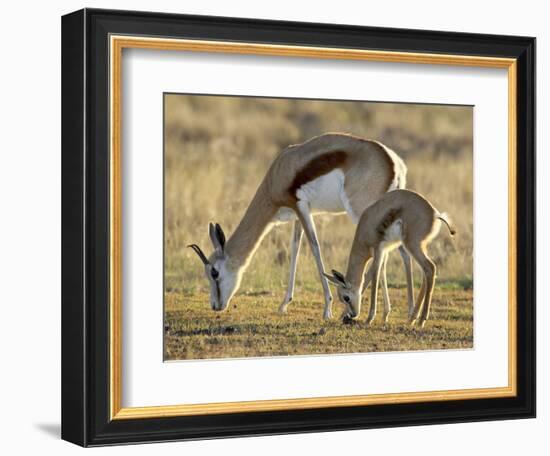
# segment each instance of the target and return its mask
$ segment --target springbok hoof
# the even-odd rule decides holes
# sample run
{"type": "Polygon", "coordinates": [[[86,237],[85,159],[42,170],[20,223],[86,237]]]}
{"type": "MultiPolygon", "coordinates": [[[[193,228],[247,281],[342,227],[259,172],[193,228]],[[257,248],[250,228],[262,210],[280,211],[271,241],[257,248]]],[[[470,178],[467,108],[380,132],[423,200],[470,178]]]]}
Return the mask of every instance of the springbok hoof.
{"type": "Polygon", "coordinates": [[[332,312],[329,308],[328,310],[325,310],[323,316],[324,320],[328,320],[332,319],[333,315],[332,316],[332,312]]]}
{"type": "Polygon", "coordinates": [[[282,315],[283,315],[287,314],[288,310],[287,308],[288,304],[287,302],[283,302],[285,303],[281,304],[278,310],[278,313],[282,315]]]}

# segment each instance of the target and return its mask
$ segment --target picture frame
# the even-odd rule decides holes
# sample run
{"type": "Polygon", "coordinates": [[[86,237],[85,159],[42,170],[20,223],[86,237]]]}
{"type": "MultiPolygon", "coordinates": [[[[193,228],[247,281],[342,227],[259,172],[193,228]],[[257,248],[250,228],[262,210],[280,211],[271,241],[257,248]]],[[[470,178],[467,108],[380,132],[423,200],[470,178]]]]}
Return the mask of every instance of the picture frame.
{"type": "Polygon", "coordinates": [[[62,20],[62,439],[84,446],[324,431],[535,417],[535,241],[535,38],[504,36],[199,16],[87,9],[65,15],[62,20]],[[121,99],[122,87],[121,61],[123,49],[137,49],[291,57],[301,59],[354,60],[461,67],[504,68],[508,75],[508,173],[509,193],[507,197],[508,217],[508,385],[504,387],[304,398],[135,407],[123,407],[121,401],[123,383],[122,348],[122,230],[121,99]]]}

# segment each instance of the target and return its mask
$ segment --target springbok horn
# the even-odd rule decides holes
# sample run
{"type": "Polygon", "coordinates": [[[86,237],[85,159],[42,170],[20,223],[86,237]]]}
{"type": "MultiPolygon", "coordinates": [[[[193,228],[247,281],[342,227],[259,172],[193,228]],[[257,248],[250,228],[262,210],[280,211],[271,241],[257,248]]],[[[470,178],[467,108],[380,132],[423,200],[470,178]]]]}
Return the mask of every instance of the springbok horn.
{"type": "Polygon", "coordinates": [[[209,264],[209,262],[207,258],[199,246],[195,244],[191,244],[191,245],[186,246],[191,248],[194,250],[205,265],[209,264]]]}

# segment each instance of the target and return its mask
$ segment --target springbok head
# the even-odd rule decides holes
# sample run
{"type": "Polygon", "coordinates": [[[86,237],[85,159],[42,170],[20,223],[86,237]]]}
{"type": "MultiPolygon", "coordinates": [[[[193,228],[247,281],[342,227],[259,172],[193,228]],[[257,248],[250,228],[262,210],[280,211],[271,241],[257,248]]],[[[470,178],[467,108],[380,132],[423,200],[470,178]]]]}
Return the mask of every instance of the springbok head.
{"type": "Polygon", "coordinates": [[[210,284],[210,300],[211,308],[215,311],[222,311],[226,309],[239,284],[239,274],[232,271],[229,267],[228,257],[224,250],[226,239],[223,231],[219,224],[209,223],[209,235],[214,248],[214,251],[208,259],[202,250],[198,245],[194,244],[187,246],[193,249],[204,264],[205,272],[207,278],[210,284]]]}
{"type": "Polygon", "coordinates": [[[324,273],[324,276],[331,282],[337,286],[337,292],[339,300],[344,304],[346,310],[344,313],[344,317],[347,313],[347,317],[354,319],[359,316],[361,308],[361,286],[354,290],[352,286],[346,280],[343,274],[333,269],[331,275],[324,273]]]}

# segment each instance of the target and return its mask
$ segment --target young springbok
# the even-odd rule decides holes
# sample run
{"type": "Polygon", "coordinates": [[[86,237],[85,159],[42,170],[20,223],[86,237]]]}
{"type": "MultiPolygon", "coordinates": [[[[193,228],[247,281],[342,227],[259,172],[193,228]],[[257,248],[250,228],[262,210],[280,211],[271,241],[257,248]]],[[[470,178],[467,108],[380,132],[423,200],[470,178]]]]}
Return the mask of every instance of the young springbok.
{"type": "MultiPolygon", "coordinates": [[[[291,244],[290,275],[285,299],[278,310],[284,314],[293,297],[297,261],[303,232],[305,232],[315,259],[324,294],[324,319],[332,318],[332,296],[327,280],[324,276],[324,268],[314,222],[312,216],[319,213],[339,214],[347,213],[355,223],[363,211],[387,192],[404,187],[406,182],[406,166],[397,154],[381,143],[345,134],[329,133],[311,139],[301,144],[288,146],[275,158],[235,231],[227,240],[220,225],[210,223],[209,234],[215,251],[208,259],[197,244],[190,245],[202,261],[211,287],[210,302],[212,309],[218,311],[225,310],[240,284],[242,275],[262,239],[274,224],[295,221],[291,244]]],[[[412,265],[411,259],[405,249],[400,249],[406,271],[409,309],[413,308],[412,265]]],[[[386,258],[382,258],[382,285],[387,296],[385,269],[386,258]]]]}
{"type": "MultiPolygon", "coordinates": [[[[422,328],[429,316],[436,273],[436,266],[427,254],[427,246],[438,234],[442,220],[446,224],[452,237],[456,231],[447,215],[438,211],[420,194],[407,190],[397,190],[383,195],[378,201],[366,209],[359,220],[348,261],[346,276],[332,269],[332,275],[324,274],[328,279],[338,286],[338,294],[340,301],[346,306],[348,318],[357,318],[360,313],[362,292],[372,278],[370,311],[367,320],[367,324],[371,323],[375,317],[377,308],[377,292],[380,270],[383,259],[393,248],[404,247],[413,256],[423,271],[423,282],[413,311],[409,316],[409,322],[413,325],[417,319],[422,328]],[[373,262],[365,276],[366,264],[373,257],[373,262]],[[421,309],[423,313],[418,320],[421,309]]],[[[391,308],[385,303],[383,319],[387,322],[391,308]]]]}

